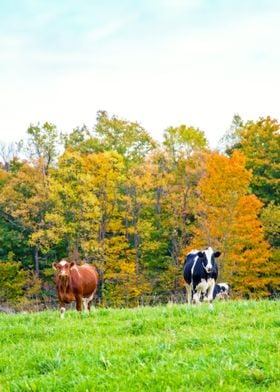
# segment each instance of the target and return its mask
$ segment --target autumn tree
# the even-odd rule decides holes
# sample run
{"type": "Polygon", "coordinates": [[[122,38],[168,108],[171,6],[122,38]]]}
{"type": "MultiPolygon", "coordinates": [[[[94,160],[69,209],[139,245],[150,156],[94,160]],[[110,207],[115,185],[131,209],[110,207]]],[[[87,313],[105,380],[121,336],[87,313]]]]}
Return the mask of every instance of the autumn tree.
{"type": "Polygon", "coordinates": [[[37,125],[31,124],[27,130],[28,138],[25,149],[28,157],[32,160],[38,161],[38,160],[42,162],[42,168],[46,176],[49,168],[55,161],[58,155],[59,151],[59,147],[62,143],[62,135],[58,131],[55,125],[47,122],[42,125],[42,126],[38,123],[37,125]]]}
{"type": "MultiPolygon", "coordinates": [[[[5,207],[5,203],[0,204],[0,260],[10,260],[9,254],[13,254],[15,256],[15,260],[21,261],[22,265],[26,268],[34,264],[33,257],[33,252],[28,241],[29,237],[29,233],[23,225],[13,216],[7,211],[5,207]]],[[[16,161],[10,160],[8,165],[4,168],[0,168],[0,196],[5,192],[5,185],[9,182],[11,175],[9,172],[10,168],[13,172],[13,167],[16,161]]],[[[18,166],[18,162],[16,162],[16,166],[18,166]]]]}
{"type": "Polygon", "coordinates": [[[96,235],[90,237],[82,244],[89,255],[94,258],[100,272],[100,279],[102,286],[102,293],[104,301],[114,297],[115,304],[120,304],[132,295],[131,290],[135,285],[131,283],[135,274],[135,265],[126,235],[126,231],[124,223],[124,215],[122,207],[123,197],[121,190],[124,180],[124,162],[122,157],[117,153],[113,151],[106,151],[95,154],[89,154],[86,159],[87,165],[88,183],[91,189],[91,193],[96,197],[98,211],[97,228],[96,235]]]}
{"type": "Polygon", "coordinates": [[[241,151],[246,157],[246,168],[252,170],[251,185],[253,193],[265,204],[272,202],[278,205],[280,201],[279,184],[280,160],[280,124],[275,120],[268,117],[261,118],[255,122],[250,120],[243,124],[241,119],[235,121],[229,136],[229,141],[227,149],[229,153],[237,149],[241,151]]]}
{"type": "Polygon", "coordinates": [[[65,149],[67,150],[68,149],[77,150],[85,152],[87,151],[87,143],[90,138],[91,138],[91,134],[88,128],[84,125],[85,126],[73,128],[72,132],[65,134],[62,135],[63,140],[65,149]]]}
{"type": "MultiPolygon", "coordinates": [[[[0,160],[2,160],[2,168],[5,170],[9,170],[10,161],[11,162],[18,158],[21,150],[22,150],[22,142],[13,143],[6,143],[0,142],[0,160]]],[[[0,164],[1,166],[1,161],[0,164]]]]}
{"type": "Polygon", "coordinates": [[[206,151],[207,141],[203,132],[198,129],[182,125],[179,127],[171,127],[166,130],[164,134],[163,149],[161,156],[154,155],[154,163],[157,157],[157,163],[154,171],[156,180],[158,184],[157,189],[157,205],[160,202],[161,209],[156,214],[160,223],[162,244],[166,246],[165,262],[166,266],[160,277],[160,285],[171,292],[177,293],[180,287],[181,269],[180,264],[183,250],[191,239],[191,229],[194,219],[193,201],[194,191],[198,181],[200,169],[204,161],[202,151],[206,151]]]}
{"type": "Polygon", "coordinates": [[[78,263],[88,262],[96,265],[100,274],[102,303],[106,306],[137,305],[146,295],[157,294],[166,300],[172,294],[179,294],[181,289],[181,264],[187,251],[193,248],[201,248],[209,245],[222,251],[223,257],[220,264],[220,279],[227,280],[233,287],[236,296],[254,297],[277,294],[279,284],[277,280],[277,262],[279,258],[279,230],[278,169],[279,125],[269,118],[245,123],[236,115],[227,142],[227,156],[210,152],[204,133],[198,128],[183,126],[166,128],[161,146],[137,123],[124,120],[100,110],[93,130],[83,126],[61,136],[53,124],[31,125],[28,131],[28,159],[23,161],[3,149],[6,158],[0,168],[0,259],[13,264],[2,266],[17,295],[32,296],[38,287],[36,277],[29,274],[24,286],[17,286],[15,275],[31,266],[31,254],[34,258],[34,269],[45,282],[47,289],[51,287],[49,281],[52,277],[51,262],[65,256],[78,263]],[[15,256],[10,260],[11,251],[15,256]],[[65,151],[61,149],[63,140],[65,151]]]}
{"type": "Polygon", "coordinates": [[[126,230],[124,222],[124,214],[122,206],[123,200],[121,189],[123,182],[123,170],[124,166],[123,159],[120,155],[112,151],[88,154],[75,150],[69,149],[60,157],[57,167],[50,172],[50,198],[52,205],[51,211],[47,215],[48,228],[39,233],[41,241],[45,241],[46,252],[52,244],[66,243],[68,257],[79,263],[83,261],[93,262],[98,267],[101,285],[101,293],[104,302],[114,297],[114,303],[122,304],[122,299],[130,298],[135,287],[133,281],[135,274],[136,267],[126,235],[126,230]]]}
{"type": "Polygon", "coordinates": [[[107,111],[99,111],[97,114],[97,122],[94,130],[94,134],[98,139],[100,146],[106,150],[111,150],[115,151],[125,158],[126,162],[134,162],[143,159],[156,145],[156,144],[147,131],[137,123],[120,119],[115,116],[109,117],[107,111]]]}
{"type": "Polygon", "coordinates": [[[270,254],[267,243],[264,239],[264,231],[258,218],[262,205],[255,195],[248,194],[251,173],[245,168],[245,157],[240,153],[235,151],[230,159],[215,152],[210,156],[207,163],[205,176],[201,179],[198,188],[199,201],[197,205],[197,226],[194,231],[194,238],[189,248],[198,248],[210,246],[221,251],[223,256],[220,262],[220,279],[229,281],[236,295],[252,297],[268,295],[271,282],[271,276],[275,275],[274,265],[269,263],[270,254]]]}
{"type": "Polygon", "coordinates": [[[185,157],[186,158],[190,156],[193,152],[207,147],[207,140],[204,134],[204,132],[197,128],[191,127],[187,127],[186,125],[182,125],[178,127],[170,127],[165,130],[164,134],[164,138],[163,145],[168,153],[171,157],[174,162],[176,162],[181,158],[185,157]]]}
{"type": "Polygon", "coordinates": [[[263,209],[261,214],[261,218],[263,226],[265,230],[265,237],[271,246],[271,252],[270,263],[274,264],[274,268],[275,274],[271,276],[270,291],[277,297],[279,296],[280,288],[279,259],[280,261],[280,206],[273,203],[271,203],[263,209]]]}
{"type": "MultiPolygon", "coordinates": [[[[240,116],[236,115],[233,120],[232,127],[226,138],[227,142],[227,151],[229,154],[236,149],[242,151],[246,158],[246,166],[252,173],[250,184],[253,193],[257,195],[264,204],[261,217],[265,230],[265,235],[271,246],[271,252],[270,263],[276,265],[279,261],[280,247],[279,249],[280,239],[279,230],[277,230],[279,225],[280,201],[279,187],[280,175],[280,126],[278,122],[270,117],[262,118],[256,121],[251,121],[243,122],[240,116]]],[[[275,290],[275,281],[271,290],[275,290]]]]}
{"type": "Polygon", "coordinates": [[[18,261],[15,261],[13,252],[9,252],[6,261],[0,260],[0,304],[11,306],[18,309],[30,308],[36,300],[41,288],[41,281],[32,271],[24,269],[22,263],[18,261]]]}
{"type": "Polygon", "coordinates": [[[34,259],[35,271],[38,276],[39,273],[39,258],[40,244],[36,239],[36,233],[44,227],[45,223],[44,218],[49,206],[48,193],[48,187],[44,173],[40,160],[32,166],[26,162],[14,161],[10,166],[7,176],[1,190],[0,199],[0,209],[2,217],[5,221],[25,234],[28,238],[29,245],[33,246],[34,252],[34,259]]]}
{"type": "Polygon", "coordinates": [[[90,191],[85,165],[85,159],[77,152],[67,150],[59,159],[56,167],[50,170],[49,186],[50,192],[49,198],[52,207],[46,216],[47,225],[46,229],[38,233],[38,237],[44,246],[46,252],[51,246],[63,242],[66,244],[67,252],[74,261],[78,261],[81,242],[81,239],[86,236],[88,220],[90,219],[92,223],[95,222],[95,218],[98,211],[96,197],[90,191]]]}
{"type": "Polygon", "coordinates": [[[22,269],[21,263],[13,261],[0,261],[0,293],[1,303],[14,303],[20,299],[21,299],[24,293],[24,288],[27,282],[28,278],[28,272],[22,269]]]}

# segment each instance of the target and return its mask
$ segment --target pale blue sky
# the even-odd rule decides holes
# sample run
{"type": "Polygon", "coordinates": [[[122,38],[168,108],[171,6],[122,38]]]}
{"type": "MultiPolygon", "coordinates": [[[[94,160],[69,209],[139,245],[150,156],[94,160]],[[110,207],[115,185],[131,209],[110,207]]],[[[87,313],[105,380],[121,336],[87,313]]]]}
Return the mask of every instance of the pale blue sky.
{"type": "Polygon", "coordinates": [[[280,1],[276,0],[114,0],[0,0],[0,140],[9,142],[24,137],[28,124],[47,121],[55,123],[59,129],[66,132],[84,124],[93,127],[97,110],[105,110],[122,118],[138,122],[156,138],[160,139],[165,128],[182,124],[191,125],[204,130],[213,148],[229,127],[234,114],[238,113],[246,120],[268,115],[280,119],[279,93],[280,89],[280,1]]]}

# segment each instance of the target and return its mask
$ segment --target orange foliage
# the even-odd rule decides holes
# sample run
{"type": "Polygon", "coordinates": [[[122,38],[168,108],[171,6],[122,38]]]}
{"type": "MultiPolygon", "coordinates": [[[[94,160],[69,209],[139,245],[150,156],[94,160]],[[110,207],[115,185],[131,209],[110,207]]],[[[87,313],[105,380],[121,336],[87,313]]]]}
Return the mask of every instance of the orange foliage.
{"type": "Polygon", "coordinates": [[[206,173],[199,185],[199,200],[197,204],[197,218],[198,224],[194,231],[194,237],[191,244],[186,250],[210,246],[221,251],[223,256],[219,259],[220,269],[219,280],[228,281],[233,287],[234,292],[240,296],[254,297],[268,294],[268,286],[270,269],[268,244],[264,239],[264,232],[258,217],[262,204],[256,196],[247,194],[251,175],[245,168],[245,160],[243,155],[235,151],[230,159],[217,153],[212,154],[207,162],[206,173]]]}

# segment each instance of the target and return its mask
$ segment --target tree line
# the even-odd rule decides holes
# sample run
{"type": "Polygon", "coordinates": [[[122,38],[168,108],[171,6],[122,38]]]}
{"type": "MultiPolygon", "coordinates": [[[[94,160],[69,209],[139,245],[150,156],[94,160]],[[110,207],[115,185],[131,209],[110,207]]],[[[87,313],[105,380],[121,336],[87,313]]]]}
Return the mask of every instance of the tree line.
{"type": "Polygon", "coordinates": [[[55,296],[51,263],[64,257],[77,263],[88,262],[97,265],[100,278],[99,303],[105,306],[135,306],[145,297],[158,296],[164,301],[183,294],[182,265],[188,251],[210,246],[223,252],[219,262],[220,280],[229,282],[235,298],[255,298],[279,295],[279,220],[280,124],[270,117],[244,122],[237,114],[223,139],[219,151],[211,151],[203,131],[186,125],[165,129],[162,143],[157,142],[137,123],[127,121],[102,111],[97,113],[95,128],[80,127],[67,134],[61,134],[53,123],[30,125],[25,140],[9,146],[2,144],[0,148],[2,159],[0,170],[0,302],[20,307],[51,303],[55,296]]]}

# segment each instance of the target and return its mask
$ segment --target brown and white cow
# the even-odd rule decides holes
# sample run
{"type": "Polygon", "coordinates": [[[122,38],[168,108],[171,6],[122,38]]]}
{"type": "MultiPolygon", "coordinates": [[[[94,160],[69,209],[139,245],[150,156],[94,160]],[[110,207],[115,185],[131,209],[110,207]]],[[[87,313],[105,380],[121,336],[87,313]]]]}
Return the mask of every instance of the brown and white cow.
{"type": "Polygon", "coordinates": [[[68,304],[76,300],[76,307],[77,311],[81,311],[83,302],[85,312],[89,312],[92,301],[97,289],[98,281],[98,274],[94,266],[86,264],[79,266],[72,262],[63,259],[59,262],[53,263],[53,267],[56,271],[56,275],[55,279],[61,313],[61,317],[64,318],[65,308],[65,304],[68,304]]]}

